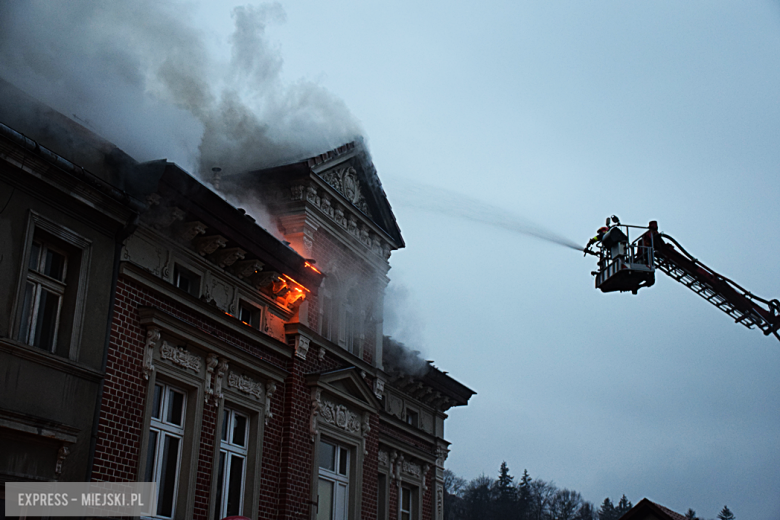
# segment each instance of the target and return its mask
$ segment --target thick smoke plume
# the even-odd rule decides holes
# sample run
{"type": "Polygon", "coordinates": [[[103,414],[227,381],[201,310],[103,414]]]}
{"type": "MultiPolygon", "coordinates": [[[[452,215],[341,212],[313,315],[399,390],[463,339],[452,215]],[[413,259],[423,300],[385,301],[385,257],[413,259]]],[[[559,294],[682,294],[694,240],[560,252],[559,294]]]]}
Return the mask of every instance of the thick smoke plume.
{"type": "Polygon", "coordinates": [[[269,166],[312,156],[354,139],[362,131],[344,103],[319,85],[304,80],[285,85],[280,76],[283,63],[279,50],[267,40],[267,24],[284,22],[285,14],[278,4],[237,7],[232,13],[235,27],[230,39],[230,59],[219,60],[206,43],[214,36],[195,26],[189,14],[194,4],[169,1],[135,0],[131,2],[108,2],[96,0],[70,0],[66,2],[33,0],[0,2],[0,76],[118,145],[139,161],[167,158],[207,180],[212,167],[221,167],[224,174],[269,166]]]}
{"type": "Polygon", "coordinates": [[[582,246],[517,214],[491,205],[484,202],[444,188],[431,186],[405,179],[400,185],[400,189],[394,191],[394,204],[421,209],[468,220],[532,237],[579,251],[584,250],[582,246]]]}

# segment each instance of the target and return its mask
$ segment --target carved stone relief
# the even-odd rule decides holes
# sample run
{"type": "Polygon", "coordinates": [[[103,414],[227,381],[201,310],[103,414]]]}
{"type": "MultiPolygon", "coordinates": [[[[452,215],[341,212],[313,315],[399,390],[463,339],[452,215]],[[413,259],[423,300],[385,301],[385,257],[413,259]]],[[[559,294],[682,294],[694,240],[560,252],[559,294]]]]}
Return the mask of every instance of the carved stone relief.
{"type": "Polygon", "coordinates": [[[374,381],[373,388],[375,396],[379,399],[383,399],[384,392],[385,380],[381,378],[377,377],[374,381]]]}
{"type": "Polygon", "coordinates": [[[154,371],[153,360],[154,349],[157,345],[161,337],[160,329],[155,328],[149,328],[146,339],[142,369],[145,380],[148,380],[152,372],[154,371]]]}
{"type": "Polygon", "coordinates": [[[205,401],[208,402],[210,397],[214,395],[214,390],[212,387],[212,378],[214,371],[217,366],[219,361],[217,356],[212,353],[207,356],[206,365],[206,372],[205,381],[206,385],[205,392],[205,401]]]}
{"type": "Polygon", "coordinates": [[[264,385],[248,377],[231,371],[228,376],[228,386],[236,389],[246,394],[254,397],[258,400],[263,400],[264,394],[264,385]]]}
{"type": "Polygon", "coordinates": [[[271,409],[271,399],[276,390],[276,383],[272,382],[269,382],[266,388],[266,396],[265,417],[264,421],[266,425],[273,416],[271,409]]]}
{"type": "Polygon", "coordinates": [[[196,238],[192,242],[196,250],[202,257],[213,253],[219,248],[224,247],[227,243],[227,239],[219,235],[211,235],[196,238]]]}
{"type": "Polygon", "coordinates": [[[384,466],[388,466],[390,465],[390,461],[388,452],[380,449],[378,452],[378,460],[379,464],[384,466]]]}
{"type": "Polygon", "coordinates": [[[362,425],[361,420],[357,413],[353,412],[344,405],[337,404],[322,398],[319,415],[325,422],[338,427],[350,433],[362,434],[362,425]]]}
{"type": "Polygon", "coordinates": [[[246,253],[243,249],[236,247],[219,250],[220,251],[215,252],[211,258],[216,264],[223,268],[231,267],[236,261],[244,259],[246,253]]]}
{"type": "Polygon", "coordinates": [[[228,369],[228,363],[225,359],[219,362],[216,374],[214,386],[214,393],[218,399],[223,399],[223,393],[222,391],[223,387],[224,377],[228,369]]]}
{"type": "Polygon", "coordinates": [[[186,369],[190,369],[196,372],[200,370],[202,359],[198,356],[189,352],[185,348],[172,345],[166,341],[164,341],[161,348],[161,358],[169,361],[186,369]]]}
{"type": "Polygon", "coordinates": [[[301,359],[305,360],[309,349],[310,343],[310,339],[304,336],[297,335],[295,339],[295,355],[301,359]]]}

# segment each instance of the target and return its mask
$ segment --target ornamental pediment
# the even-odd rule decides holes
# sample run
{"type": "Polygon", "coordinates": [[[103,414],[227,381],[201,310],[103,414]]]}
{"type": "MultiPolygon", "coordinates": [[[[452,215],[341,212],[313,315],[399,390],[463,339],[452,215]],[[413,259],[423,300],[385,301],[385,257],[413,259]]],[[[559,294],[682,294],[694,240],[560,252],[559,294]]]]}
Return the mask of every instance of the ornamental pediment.
{"type": "Polygon", "coordinates": [[[350,166],[343,166],[334,168],[320,174],[321,178],[346,198],[350,203],[361,211],[367,216],[372,217],[364,194],[362,184],[354,167],[350,166]]]}
{"type": "Polygon", "coordinates": [[[380,405],[367,382],[363,380],[357,368],[349,368],[316,374],[312,374],[307,377],[308,386],[319,388],[360,409],[374,413],[380,409],[380,405]]]}

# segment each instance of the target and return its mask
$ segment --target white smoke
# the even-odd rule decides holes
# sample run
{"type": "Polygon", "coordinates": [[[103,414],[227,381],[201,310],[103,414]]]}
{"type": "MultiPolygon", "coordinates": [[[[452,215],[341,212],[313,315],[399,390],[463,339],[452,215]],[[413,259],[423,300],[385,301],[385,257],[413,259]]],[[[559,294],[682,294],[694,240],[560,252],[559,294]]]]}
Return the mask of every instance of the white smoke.
{"type": "Polygon", "coordinates": [[[282,23],[286,17],[280,4],[249,5],[233,9],[234,31],[230,39],[231,59],[220,61],[206,45],[206,33],[194,25],[188,14],[192,9],[191,4],[166,1],[107,2],[96,0],[70,0],[66,2],[34,1],[0,3],[0,76],[61,112],[78,120],[141,161],[166,158],[207,179],[212,167],[220,166],[225,174],[297,160],[329,150],[362,134],[359,125],[341,100],[316,83],[301,80],[289,85],[281,81],[282,52],[268,40],[266,30],[269,23],[282,23]]]}

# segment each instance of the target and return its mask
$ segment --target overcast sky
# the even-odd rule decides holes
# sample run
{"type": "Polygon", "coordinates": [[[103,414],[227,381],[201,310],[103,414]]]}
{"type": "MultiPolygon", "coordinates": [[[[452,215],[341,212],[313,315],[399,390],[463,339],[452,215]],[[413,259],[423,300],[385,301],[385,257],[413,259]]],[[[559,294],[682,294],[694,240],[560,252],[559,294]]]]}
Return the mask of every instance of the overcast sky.
{"type": "MultiPolygon", "coordinates": [[[[625,493],[634,504],[645,496],[683,514],[689,508],[710,519],[726,504],[742,520],[780,519],[780,341],[743,327],[660,272],[655,286],[637,294],[602,294],[593,288],[594,259],[555,244],[418,207],[419,183],[427,185],[432,207],[474,205],[467,196],[540,225],[583,245],[610,214],[640,226],[653,219],[698,259],[764,298],[780,298],[780,95],[780,4],[776,1],[502,1],[482,2],[333,0],[328,2],[292,0],[231,17],[234,2],[146,3],[159,25],[102,29],[109,40],[151,34],[199,43],[204,48],[178,59],[229,61],[235,20],[268,21],[256,44],[261,61],[248,76],[214,65],[204,73],[237,89],[281,141],[305,134],[314,147],[357,132],[365,135],[408,247],[393,254],[390,294],[396,318],[393,333],[478,393],[465,408],[451,410],[445,433],[453,445],[447,467],[468,480],[482,473],[495,476],[503,459],[517,478],[526,468],[532,476],[575,490],[596,504],[625,493]],[[253,99],[252,89],[276,93],[253,99]]],[[[146,62],[157,41],[139,36],[133,45],[152,48],[134,53],[130,43],[120,49],[139,74],[112,80],[97,76],[87,98],[105,100],[100,110],[68,96],[77,80],[64,71],[79,69],[78,77],[106,66],[105,46],[68,44],[101,27],[97,22],[74,28],[62,21],[64,14],[37,14],[26,22],[5,17],[2,71],[63,110],[79,111],[96,128],[140,159],[167,157],[195,171],[198,134],[212,115],[163,106],[174,91],[146,62]],[[44,51],[58,58],[27,69],[20,48],[35,48],[51,34],[60,39],[44,51]],[[41,79],[58,73],[59,94],[40,86],[41,79]],[[117,84],[138,86],[139,107],[117,84]],[[117,122],[108,117],[116,103],[129,108],[117,122]],[[65,24],[60,37],[47,23],[65,24]],[[153,136],[177,134],[176,142],[153,136]]],[[[108,22],[86,7],[87,19],[108,22]]]]}

